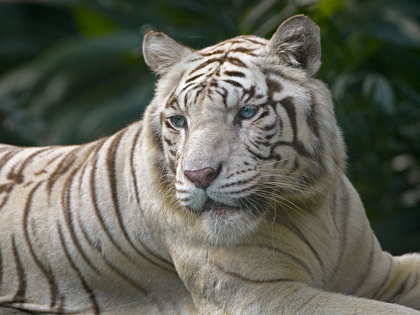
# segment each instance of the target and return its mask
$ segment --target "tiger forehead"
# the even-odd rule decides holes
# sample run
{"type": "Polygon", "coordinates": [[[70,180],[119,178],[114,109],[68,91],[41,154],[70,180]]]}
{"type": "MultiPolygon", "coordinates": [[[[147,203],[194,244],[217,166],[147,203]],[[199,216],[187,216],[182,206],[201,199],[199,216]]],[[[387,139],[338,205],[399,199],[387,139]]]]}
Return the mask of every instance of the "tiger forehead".
{"type": "Polygon", "coordinates": [[[187,74],[188,80],[192,80],[196,73],[205,68],[209,65],[216,64],[216,68],[220,68],[222,65],[227,64],[230,66],[247,68],[247,64],[241,60],[247,57],[257,57],[261,55],[261,50],[266,46],[266,40],[257,37],[243,36],[231,39],[209,47],[197,52],[200,57],[193,60],[199,63],[191,70],[187,74]],[[193,78],[190,77],[194,74],[193,78]]]}
{"type": "Polygon", "coordinates": [[[204,75],[208,78],[210,76],[219,73],[220,69],[224,66],[235,68],[248,68],[247,63],[243,60],[252,57],[257,57],[261,55],[261,49],[264,49],[266,42],[265,40],[257,37],[245,36],[241,36],[225,41],[197,52],[198,56],[192,60],[193,66],[184,75],[186,85],[204,75]]]}
{"type": "Polygon", "coordinates": [[[266,83],[264,79],[260,80],[255,80],[255,73],[245,72],[247,71],[234,70],[221,66],[218,70],[213,73],[204,75],[198,80],[183,85],[181,84],[178,91],[174,91],[168,99],[166,108],[179,109],[188,111],[193,108],[199,107],[203,104],[211,104],[212,106],[228,108],[243,105],[250,103],[254,103],[265,98],[266,83]]]}
{"type": "Polygon", "coordinates": [[[263,48],[268,42],[267,40],[254,36],[241,36],[229,39],[212,46],[203,49],[197,52],[203,56],[207,56],[212,54],[233,52],[237,51],[242,52],[250,51],[263,48]]]}
{"type": "Polygon", "coordinates": [[[177,88],[168,99],[166,107],[179,108],[179,103],[183,104],[186,110],[193,105],[202,103],[206,97],[211,101],[217,101],[225,107],[233,106],[237,106],[237,103],[245,103],[249,101],[253,98],[263,98],[263,94],[257,92],[256,69],[249,63],[250,58],[261,56],[267,41],[261,38],[253,36],[241,36],[220,43],[197,52],[198,56],[191,60],[191,66],[184,74],[177,88]]]}

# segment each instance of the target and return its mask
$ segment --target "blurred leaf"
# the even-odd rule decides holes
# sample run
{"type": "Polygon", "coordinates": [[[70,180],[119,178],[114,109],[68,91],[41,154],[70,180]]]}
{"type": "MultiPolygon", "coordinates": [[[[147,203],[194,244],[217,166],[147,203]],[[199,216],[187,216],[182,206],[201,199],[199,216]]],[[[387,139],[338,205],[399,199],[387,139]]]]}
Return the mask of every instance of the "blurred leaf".
{"type": "Polygon", "coordinates": [[[315,13],[325,19],[329,19],[332,15],[336,13],[342,9],[344,5],[344,0],[322,0],[318,2],[318,3],[315,10],[315,13]]]}
{"type": "Polygon", "coordinates": [[[118,27],[116,23],[110,19],[92,10],[82,6],[78,6],[73,12],[74,20],[83,34],[90,37],[98,37],[113,33],[117,31],[118,27]]]}
{"type": "Polygon", "coordinates": [[[363,92],[366,97],[371,100],[377,105],[382,107],[390,115],[394,110],[395,97],[393,89],[390,83],[384,76],[377,74],[368,74],[365,78],[363,84],[363,92]]]}

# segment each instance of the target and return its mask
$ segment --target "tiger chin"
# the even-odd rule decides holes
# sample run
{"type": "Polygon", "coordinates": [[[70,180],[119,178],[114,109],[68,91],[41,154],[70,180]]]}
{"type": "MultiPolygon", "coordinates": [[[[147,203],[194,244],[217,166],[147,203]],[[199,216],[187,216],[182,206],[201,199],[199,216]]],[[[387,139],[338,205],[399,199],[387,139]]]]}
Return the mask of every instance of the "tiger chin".
{"type": "Polygon", "coordinates": [[[420,314],[420,255],[411,253],[397,258],[383,251],[371,229],[359,196],[344,174],[346,156],[342,135],[336,123],[330,91],[315,75],[321,64],[320,30],[307,16],[299,15],[286,20],[269,40],[254,36],[239,36],[200,50],[189,48],[160,32],[150,32],[144,38],[143,53],[146,63],[159,77],[154,98],[146,110],[144,118],[113,135],[84,145],[29,148],[0,145],[0,314],[88,314],[101,315],[128,314],[276,314],[351,315],[420,314]]]}

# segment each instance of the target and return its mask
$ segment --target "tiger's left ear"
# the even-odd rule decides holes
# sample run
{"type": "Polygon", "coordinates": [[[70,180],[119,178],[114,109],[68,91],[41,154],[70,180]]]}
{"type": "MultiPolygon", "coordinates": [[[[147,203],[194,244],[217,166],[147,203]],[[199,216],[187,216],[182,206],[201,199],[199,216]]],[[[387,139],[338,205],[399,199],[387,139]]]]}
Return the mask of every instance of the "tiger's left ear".
{"type": "Polygon", "coordinates": [[[178,42],[163,32],[150,31],[145,36],[143,42],[143,56],[146,63],[152,71],[159,75],[162,75],[166,73],[177,63],[186,56],[192,53],[194,50],[178,42]]]}
{"type": "Polygon", "coordinates": [[[297,15],[288,19],[279,26],[279,27],[268,43],[268,47],[270,51],[275,53],[281,57],[284,61],[293,67],[304,69],[311,76],[315,75],[321,64],[320,28],[309,18],[303,15],[297,15]]]}

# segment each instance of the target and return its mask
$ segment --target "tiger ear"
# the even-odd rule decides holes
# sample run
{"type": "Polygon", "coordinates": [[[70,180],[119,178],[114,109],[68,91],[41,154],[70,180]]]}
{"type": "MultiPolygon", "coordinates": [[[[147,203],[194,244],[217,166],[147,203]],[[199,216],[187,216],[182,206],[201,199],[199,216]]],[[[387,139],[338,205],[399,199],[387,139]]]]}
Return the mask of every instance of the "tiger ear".
{"type": "Polygon", "coordinates": [[[281,57],[284,61],[293,67],[305,69],[308,74],[312,77],[317,72],[321,64],[320,28],[309,18],[303,15],[297,15],[288,19],[279,26],[277,30],[268,43],[268,47],[270,51],[275,53],[281,57]]]}
{"type": "Polygon", "coordinates": [[[193,49],[183,45],[164,33],[160,32],[150,31],[145,36],[143,42],[143,56],[148,67],[154,72],[159,75],[167,73],[172,66],[177,63],[186,56],[192,53],[193,49]]]}

